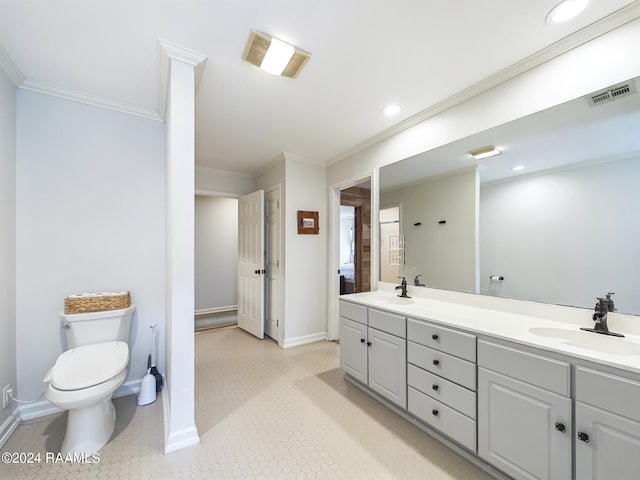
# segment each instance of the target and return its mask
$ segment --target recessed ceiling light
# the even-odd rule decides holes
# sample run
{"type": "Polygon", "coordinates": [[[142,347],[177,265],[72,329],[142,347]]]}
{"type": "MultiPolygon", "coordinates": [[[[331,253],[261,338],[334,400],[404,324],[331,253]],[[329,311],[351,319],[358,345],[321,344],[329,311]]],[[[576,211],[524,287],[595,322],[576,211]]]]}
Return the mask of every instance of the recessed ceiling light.
{"type": "Polygon", "coordinates": [[[473,150],[468,152],[472,157],[478,160],[494,156],[501,154],[501,151],[493,145],[488,146],[473,150]]]}
{"type": "Polygon", "coordinates": [[[398,105],[393,104],[387,106],[382,109],[382,113],[387,116],[392,116],[396,115],[401,111],[401,107],[398,105]]]}
{"type": "Polygon", "coordinates": [[[572,19],[582,12],[586,7],[588,3],[588,0],[564,0],[556,5],[548,14],[545,21],[549,24],[563,23],[572,19]]]}
{"type": "Polygon", "coordinates": [[[524,167],[526,166],[520,165],[516,166],[515,166],[510,169],[513,171],[520,171],[526,168],[524,167]]]}
{"type": "Polygon", "coordinates": [[[296,78],[304,66],[310,58],[311,54],[272,36],[252,29],[242,57],[246,61],[274,75],[279,75],[291,78],[296,78]]]}

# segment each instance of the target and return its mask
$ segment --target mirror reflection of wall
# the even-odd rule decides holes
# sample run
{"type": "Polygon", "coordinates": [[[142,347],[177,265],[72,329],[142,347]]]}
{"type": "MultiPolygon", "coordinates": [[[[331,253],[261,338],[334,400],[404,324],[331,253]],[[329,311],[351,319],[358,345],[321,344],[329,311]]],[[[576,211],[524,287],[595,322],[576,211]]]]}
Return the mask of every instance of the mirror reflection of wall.
{"type": "Polygon", "coordinates": [[[638,293],[640,274],[640,159],[639,155],[628,159],[592,164],[535,175],[520,177],[516,180],[481,185],[480,197],[481,293],[512,298],[580,306],[592,306],[596,301],[596,296],[602,296],[609,291],[618,293],[613,297],[619,312],[640,312],[640,297],[638,293]],[[505,276],[502,282],[490,281],[490,275],[505,276]]]}
{"type": "Polygon", "coordinates": [[[404,274],[412,284],[410,275],[421,274],[428,287],[588,308],[592,310],[597,298],[613,291],[617,312],[640,315],[640,193],[640,97],[636,78],[611,87],[386,166],[380,169],[380,206],[402,203],[401,227],[406,241],[404,274]],[[464,238],[463,234],[437,238],[458,220],[455,213],[445,211],[476,194],[478,215],[468,220],[476,228],[478,253],[475,258],[476,290],[469,286],[470,273],[457,279],[446,277],[455,261],[465,258],[469,269],[473,269],[474,261],[468,250],[453,248],[464,238]],[[479,183],[457,191],[445,184],[467,169],[479,170],[479,183]],[[502,151],[501,155],[481,160],[474,160],[467,152],[488,145],[495,145],[502,151]],[[592,97],[603,98],[603,92],[618,92],[605,102],[594,102],[592,97]],[[489,280],[493,276],[504,280],[489,280]],[[446,225],[437,224],[446,219],[446,225]]]}
{"type": "Polygon", "coordinates": [[[397,204],[402,204],[402,228],[404,239],[404,266],[400,275],[405,276],[409,284],[415,284],[415,277],[421,275],[418,281],[432,287],[474,293],[478,292],[477,277],[477,175],[474,167],[463,171],[424,180],[397,188],[380,191],[380,208],[397,204]]]}

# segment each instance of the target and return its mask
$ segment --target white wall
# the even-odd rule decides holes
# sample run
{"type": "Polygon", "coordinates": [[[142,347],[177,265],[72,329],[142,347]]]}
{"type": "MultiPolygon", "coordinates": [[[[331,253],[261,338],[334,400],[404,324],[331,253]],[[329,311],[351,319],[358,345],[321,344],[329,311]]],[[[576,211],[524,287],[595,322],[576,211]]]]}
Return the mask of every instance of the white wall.
{"type": "Polygon", "coordinates": [[[18,94],[17,189],[17,355],[19,395],[27,399],[38,397],[44,388],[42,379],[66,345],[59,317],[64,297],[74,292],[129,289],[137,309],[133,317],[130,346],[131,356],[127,382],[137,382],[145,373],[146,359],[151,347],[150,323],[159,323],[159,370],[164,373],[165,297],[164,146],[165,127],[162,123],[19,89],[18,94]]]}
{"type": "Polygon", "coordinates": [[[521,179],[481,187],[480,200],[481,292],[494,295],[584,307],[595,304],[596,298],[610,291],[616,292],[614,299],[618,312],[640,312],[637,278],[640,271],[640,157],[627,159],[587,166],[575,169],[525,177],[521,179]],[[505,281],[489,283],[489,275],[504,275],[505,281]]]}
{"type": "MultiPolygon", "coordinates": [[[[0,67],[0,230],[0,389],[9,383],[16,388],[16,283],[16,263],[15,259],[16,249],[16,187],[15,183],[16,173],[16,88],[0,67]]],[[[8,408],[0,411],[0,438],[2,435],[2,426],[12,413],[13,408],[8,408]]]]}
{"type": "Polygon", "coordinates": [[[196,313],[204,313],[228,310],[237,308],[237,295],[238,203],[237,199],[196,195],[195,200],[195,309],[196,313]]]}
{"type": "Polygon", "coordinates": [[[405,264],[400,274],[407,277],[407,282],[412,283],[416,275],[422,275],[420,280],[429,287],[476,293],[477,237],[477,175],[475,169],[444,176],[404,188],[382,192],[380,196],[380,207],[401,205],[401,220],[403,236],[405,241],[405,264]],[[439,221],[447,221],[442,226],[439,221]]]}
{"type": "Polygon", "coordinates": [[[203,192],[210,195],[214,194],[219,196],[230,197],[239,197],[250,193],[254,191],[254,181],[251,176],[214,170],[198,167],[195,173],[195,185],[196,193],[203,192]]]}
{"type": "Polygon", "coordinates": [[[326,338],[327,332],[326,314],[327,310],[326,294],[327,236],[329,221],[327,214],[327,193],[325,180],[326,168],[287,159],[285,168],[286,174],[285,231],[286,238],[285,293],[285,346],[326,338]],[[297,234],[297,214],[298,210],[319,212],[319,235],[297,234]]]}

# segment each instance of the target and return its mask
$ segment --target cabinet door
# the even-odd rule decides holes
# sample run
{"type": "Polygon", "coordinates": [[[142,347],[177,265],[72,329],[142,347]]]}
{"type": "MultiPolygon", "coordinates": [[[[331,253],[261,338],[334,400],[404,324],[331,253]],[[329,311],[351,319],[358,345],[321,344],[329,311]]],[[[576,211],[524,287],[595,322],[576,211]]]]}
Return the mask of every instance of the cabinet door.
{"type": "Polygon", "coordinates": [[[478,368],[478,452],[480,456],[515,479],[566,480],[572,478],[571,405],[570,399],[483,368],[478,368]]]}
{"type": "Polygon", "coordinates": [[[576,478],[582,480],[635,480],[640,478],[640,423],[590,406],[580,402],[576,402],[576,478]]]}
{"type": "Polygon", "coordinates": [[[406,410],[406,393],[407,389],[406,376],[406,340],[394,336],[369,327],[369,386],[378,393],[406,410]]]}
{"type": "Polygon", "coordinates": [[[341,318],[340,347],[340,365],[343,370],[361,382],[367,384],[368,379],[367,358],[367,326],[362,324],[345,318],[341,318]]]}

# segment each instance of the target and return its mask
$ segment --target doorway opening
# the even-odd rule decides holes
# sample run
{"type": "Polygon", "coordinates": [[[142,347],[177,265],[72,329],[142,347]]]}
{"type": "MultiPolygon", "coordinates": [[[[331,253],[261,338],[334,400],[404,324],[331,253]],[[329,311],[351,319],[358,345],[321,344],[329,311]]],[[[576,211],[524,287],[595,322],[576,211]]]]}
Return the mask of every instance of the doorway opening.
{"type": "Polygon", "coordinates": [[[195,277],[194,281],[195,293],[194,331],[198,331],[237,324],[237,268],[238,242],[237,199],[210,195],[195,195],[195,226],[194,237],[195,277]]]}
{"type": "Polygon", "coordinates": [[[371,290],[371,181],[367,180],[340,191],[340,262],[339,266],[340,284],[340,294],[366,292],[371,290]]]}

